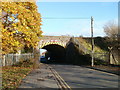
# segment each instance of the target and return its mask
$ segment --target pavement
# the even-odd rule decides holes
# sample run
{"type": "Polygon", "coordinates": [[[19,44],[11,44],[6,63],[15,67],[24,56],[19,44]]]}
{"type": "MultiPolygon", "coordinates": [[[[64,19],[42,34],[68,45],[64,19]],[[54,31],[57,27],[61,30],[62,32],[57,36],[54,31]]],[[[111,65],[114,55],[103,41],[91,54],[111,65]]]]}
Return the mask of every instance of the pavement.
{"type": "Polygon", "coordinates": [[[49,67],[46,67],[43,63],[42,65],[41,63],[40,68],[34,70],[23,79],[21,85],[17,88],[20,89],[22,88],[23,89],[27,88],[25,89],[30,88],[40,88],[38,89],[43,88],[45,88],[52,89],[50,88],[55,89],[59,89],[59,87],[55,78],[49,67]]]}

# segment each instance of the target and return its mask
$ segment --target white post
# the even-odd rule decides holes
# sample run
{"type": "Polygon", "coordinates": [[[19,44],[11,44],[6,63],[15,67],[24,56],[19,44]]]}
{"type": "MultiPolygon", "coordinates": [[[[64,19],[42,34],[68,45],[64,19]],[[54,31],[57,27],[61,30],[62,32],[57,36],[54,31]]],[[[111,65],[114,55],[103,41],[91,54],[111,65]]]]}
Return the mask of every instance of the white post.
{"type": "Polygon", "coordinates": [[[3,63],[2,63],[4,67],[5,65],[5,55],[3,55],[3,63]]]}

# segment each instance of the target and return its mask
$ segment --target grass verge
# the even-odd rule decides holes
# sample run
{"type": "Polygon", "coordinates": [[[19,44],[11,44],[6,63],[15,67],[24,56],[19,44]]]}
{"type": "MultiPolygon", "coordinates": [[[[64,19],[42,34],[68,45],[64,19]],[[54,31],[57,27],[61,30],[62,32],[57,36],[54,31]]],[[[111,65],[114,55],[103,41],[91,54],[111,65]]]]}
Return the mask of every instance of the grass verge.
{"type": "Polygon", "coordinates": [[[100,71],[114,74],[119,75],[120,75],[120,71],[119,68],[120,70],[120,65],[105,65],[107,66],[103,65],[96,65],[92,67],[90,66],[86,66],[86,67],[94,69],[100,71]]]}

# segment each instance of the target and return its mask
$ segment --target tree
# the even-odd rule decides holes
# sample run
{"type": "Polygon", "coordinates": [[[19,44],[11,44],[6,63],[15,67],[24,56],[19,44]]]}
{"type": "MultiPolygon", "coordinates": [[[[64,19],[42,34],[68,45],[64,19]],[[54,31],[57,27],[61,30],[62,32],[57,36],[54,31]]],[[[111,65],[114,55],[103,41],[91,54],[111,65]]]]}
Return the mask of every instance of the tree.
{"type": "Polygon", "coordinates": [[[118,35],[118,24],[116,22],[112,21],[111,21],[107,23],[106,23],[103,28],[104,28],[104,31],[108,37],[107,42],[109,43],[109,47],[116,48],[120,47],[119,46],[118,35]]]}
{"type": "Polygon", "coordinates": [[[35,47],[37,46],[41,36],[42,32],[40,29],[41,23],[41,16],[38,12],[37,7],[35,2],[2,2],[2,18],[1,16],[2,23],[1,28],[2,26],[2,32],[1,30],[2,36],[2,54],[12,53],[16,53],[19,50],[25,46],[29,47],[33,46],[31,47],[35,47]]]}
{"type": "Polygon", "coordinates": [[[107,36],[113,39],[116,39],[118,35],[118,24],[117,23],[113,21],[112,23],[112,21],[107,23],[106,23],[103,28],[104,28],[104,32],[105,32],[107,36]]]}

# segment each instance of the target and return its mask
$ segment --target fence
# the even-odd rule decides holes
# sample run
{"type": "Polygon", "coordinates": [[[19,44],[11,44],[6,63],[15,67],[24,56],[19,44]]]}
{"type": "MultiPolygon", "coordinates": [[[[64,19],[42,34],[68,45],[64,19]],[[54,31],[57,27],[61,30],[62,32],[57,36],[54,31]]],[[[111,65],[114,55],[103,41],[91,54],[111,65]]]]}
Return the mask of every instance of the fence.
{"type": "Polygon", "coordinates": [[[32,53],[28,53],[30,54],[11,54],[3,55],[2,59],[1,63],[2,61],[2,66],[6,66],[15,64],[21,60],[26,60],[34,57],[32,53]]]}
{"type": "Polygon", "coordinates": [[[108,64],[110,64],[110,58],[109,53],[94,53],[94,58],[97,63],[98,61],[100,65],[100,62],[108,64]]]}

